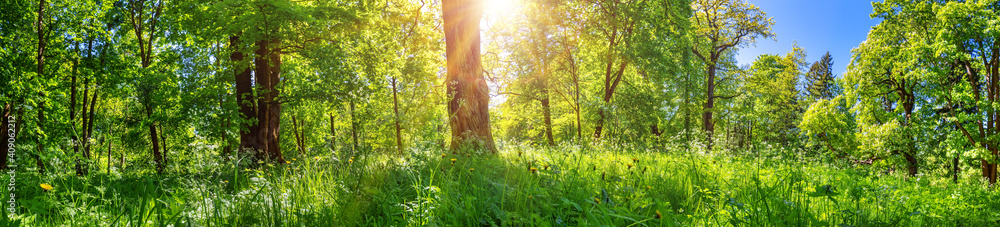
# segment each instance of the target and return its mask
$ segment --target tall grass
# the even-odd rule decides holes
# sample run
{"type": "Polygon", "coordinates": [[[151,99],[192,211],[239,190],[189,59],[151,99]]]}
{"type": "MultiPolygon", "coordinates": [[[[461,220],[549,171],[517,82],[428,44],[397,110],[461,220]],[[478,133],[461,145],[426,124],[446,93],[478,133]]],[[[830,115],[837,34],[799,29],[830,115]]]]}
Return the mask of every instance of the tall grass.
{"type": "Polygon", "coordinates": [[[151,175],[147,173],[125,174],[114,171],[109,175],[96,172],[90,176],[40,176],[27,173],[18,175],[18,214],[2,221],[34,226],[421,226],[586,226],[706,226],[710,225],[761,226],[847,225],[852,226],[912,225],[981,226],[1000,225],[1000,193],[977,180],[967,180],[955,185],[943,177],[907,177],[884,173],[876,167],[823,164],[785,158],[768,158],[681,152],[677,149],[652,149],[624,146],[598,146],[587,148],[569,145],[545,148],[522,145],[504,145],[499,154],[487,155],[466,151],[453,153],[431,148],[410,150],[408,155],[359,155],[355,157],[325,155],[289,158],[290,163],[270,165],[235,158],[228,162],[190,167],[186,174],[151,175]],[[47,183],[56,187],[51,191],[42,191],[38,183],[47,183]]]}

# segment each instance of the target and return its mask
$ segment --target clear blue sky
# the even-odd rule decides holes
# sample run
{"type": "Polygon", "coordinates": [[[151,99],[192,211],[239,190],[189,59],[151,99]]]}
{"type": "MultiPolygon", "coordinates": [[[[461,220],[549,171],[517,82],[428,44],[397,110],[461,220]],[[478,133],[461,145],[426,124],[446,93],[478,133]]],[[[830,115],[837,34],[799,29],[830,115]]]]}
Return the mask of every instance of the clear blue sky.
{"type": "Polygon", "coordinates": [[[748,2],[759,7],[768,17],[772,17],[775,24],[772,29],[776,34],[775,41],[768,39],[758,39],[756,45],[741,49],[736,59],[740,65],[750,64],[761,54],[784,54],[791,50],[793,43],[797,42],[807,53],[807,60],[810,64],[818,60],[825,52],[829,51],[834,59],[833,72],[835,76],[840,77],[850,62],[851,50],[864,41],[871,27],[876,25],[880,21],[869,18],[872,11],[871,1],[863,0],[748,0],[748,2]]]}

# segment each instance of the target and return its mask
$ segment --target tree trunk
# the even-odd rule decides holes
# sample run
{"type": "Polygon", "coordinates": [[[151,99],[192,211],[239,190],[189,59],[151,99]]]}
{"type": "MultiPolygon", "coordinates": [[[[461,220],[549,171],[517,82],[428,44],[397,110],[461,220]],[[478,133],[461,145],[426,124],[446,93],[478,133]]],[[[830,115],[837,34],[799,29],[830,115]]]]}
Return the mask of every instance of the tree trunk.
{"type": "Polygon", "coordinates": [[[484,79],[480,57],[480,21],[483,11],[484,2],[480,0],[442,0],[443,24],[446,43],[447,72],[446,76],[447,92],[451,97],[447,106],[452,137],[450,149],[454,151],[464,147],[487,150],[492,153],[497,153],[490,127],[489,110],[489,87],[484,79]]]}
{"type": "Polygon", "coordinates": [[[547,142],[549,146],[555,145],[553,136],[552,123],[551,113],[550,100],[548,96],[548,92],[543,92],[543,97],[540,101],[543,109],[543,114],[545,126],[545,131],[547,142]]]}
{"type": "Polygon", "coordinates": [[[335,155],[336,153],[336,137],[337,139],[335,120],[335,116],[332,112],[330,115],[330,121],[331,143],[330,145],[332,150],[335,155]]]}
{"type": "Polygon", "coordinates": [[[353,157],[355,153],[358,149],[358,134],[356,117],[355,110],[355,104],[353,100],[349,102],[349,104],[351,119],[351,129],[353,144],[351,155],[353,157]]]}
{"type": "Polygon", "coordinates": [[[397,94],[397,80],[394,76],[391,80],[391,83],[393,95],[394,120],[397,151],[399,154],[403,154],[403,148],[401,134],[401,128],[400,121],[401,117],[399,113],[399,106],[397,94]]]}
{"type": "Polygon", "coordinates": [[[304,154],[305,151],[303,142],[302,137],[305,134],[300,134],[299,131],[301,130],[296,118],[293,114],[292,118],[293,128],[293,134],[295,137],[296,146],[297,146],[299,153],[300,156],[304,154]]]}
{"type": "Polygon", "coordinates": [[[273,48],[277,46],[278,41],[272,40],[261,40],[256,43],[257,47],[254,62],[255,66],[256,84],[259,91],[258,96],[258,103],[257,116],[259,128],[258,137],[259,144],[262,149],[256,156],[261,159],[265,158],[278,163],[285,163],[279,147],[280,136],[280,117],[281,105],[277,99],[279,92],[276,87],[280,79],[280,68],[281,64],[280,55],[277,50],[273,48]]]}
{"type": "MultiPolygon", "coordinates": [[[[622,62],[617,72],[617,73],[612,74],[612,67],[613,63],[612,61],[613,57],[609,56],[606,70],[603,96],[602,100],[605,106],[599,110],[599,116],[594,135],[596,140],[601,137],[604,123],[607,116],[606,108],[610,103],[617,86],[622,78],[625,69],[626,69],[628,62],[622,62]]],[[[614,42],[611,43],[609,48],[614,47],[614,42]]]]}
{"type": "Polygon", "coordinates": [[[707,139],[706,143],[707,147],[707,151],[711,151],[713,147],[714,140],[713,139],[714,130],[713,113],[715,94],[715,82],[716,72],[715,65],[717,61],[713,58],[711,65],[707,69],[708,73],[708,77],[706,80],[706,101],[704,105],[703,121],[704,125],[703,129],[706,133],[707,139]]]}
{"type": "MultiPolygon", "coordinates": [[[[148,124],[150,140],[152,144],[153,153],[155,165],[156,170],[158,174],[162,174],[165,166],[163,158],[160,149],[159,139],[157,135],[157,130],[155,124],[148,124]]],[[[148,100],[145,106],[146,115],[147,119],[150,119],[153,111],[150,105],[148,100]]]]}
{"type": "Polygon", "coordinates": [[[255,153],[261,149],[257,136],[261,127],[256,123],[257,115],[254,109],[253,81],[252,79],[251,68],[241,63],[244,59],[244,54],[239,51],[240,45],[240,40],[239,36],[230,36],[230,47],[234,50],[230,57],[235,69],[234,73],[235,79],[236,98],[239,109],[239,117],[245,122],[251,122],[250,124],[240,124],[240,140],[238,150],[238,154],[249,151],[255,153]]]}
{"type": "MultiPolygon", "coordinates": [[[[107,163],[106,174],[110,174],[110,169],[112,161],[112,142],[111,137],[109,137],[111,134],[111,132],[109,131],[107,135],[109,136],[105,136],[106,140],[108,144],[107,157],[107,163]]],[[[110,125],[109,124],[109,128],[110,130],[110,125]]]]}
{"type": "MultiPolygon", "coordinates": [[[[36,57],[37,69],[37,77],[41,77],[44,76],[44,57],[46,46],[45,32],[43,28],[44,8],[46,4],[45,0],[40,0],[38,5],[36,27],[38,45],[36,57]]],[[[37,147],[36,162],[39,174],[44,176],[45,169],[43,163],[40,158],[40,155],[45,151],[43,135],[39,135],[36,138],[37,147]]],[[[37,119],[38,130],[44,132],[45,124],[44,118],[45,106],[45,101],[44,99],[46,95],[40,91],[39,96],[43,100],[39,101],[37,119]]]]}
{"type": "Polygon", "coordinates": [[[169,161],[169,156],[168,149],[169,151],[166,139],[167,135],[162,125],[158,125],[159,136],[161,141],[162,153],[161,151],[163,159],[162,160],[164,165],[166,165],[169,161]]]}
{"type": "Polygon", "coordinates": [[[954,159],[953,157],[953,183],[958,183],[958,174],[960,169],[959,165],[959,161],[960,159],[957,155],[954,159]]]}

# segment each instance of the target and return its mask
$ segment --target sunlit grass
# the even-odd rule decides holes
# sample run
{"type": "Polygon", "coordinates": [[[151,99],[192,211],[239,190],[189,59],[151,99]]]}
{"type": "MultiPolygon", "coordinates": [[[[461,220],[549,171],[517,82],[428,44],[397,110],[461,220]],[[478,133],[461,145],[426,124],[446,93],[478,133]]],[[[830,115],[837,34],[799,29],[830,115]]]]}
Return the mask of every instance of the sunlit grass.
{"type": "Polygon", "coordinates": [[[414,149],[406,156],[382,155],[358,155],[352,158],[323,155],[288,158],[290,164],[236,165],[236,161],[212,167],[193,167],[190,174],[155,177],[144,175],[96,174],[88,177],[19,175],[19,184],[30,185],[20,189],[18,221],[28,225],[175,226],[305,226],[328,225],[406,226],[423,225],[466,226],[578,226],[582,225],[647,226],[737,225],[746,226],[851,225],[951,225],[984,226],[997,224],[1000,195],[980,183],[968,182],[953,184],[942,178],[907,178],[885,174],[871,166],[841,167],[782,159],[685,154],[678,149],[652,149],[605,146],[586,148],[570,145],[546,148],[506,144],[498,155],[480,155],[431,149],[414,149]],[[48,192],[39,186],[43,183],[53,187],[48,192]]]}

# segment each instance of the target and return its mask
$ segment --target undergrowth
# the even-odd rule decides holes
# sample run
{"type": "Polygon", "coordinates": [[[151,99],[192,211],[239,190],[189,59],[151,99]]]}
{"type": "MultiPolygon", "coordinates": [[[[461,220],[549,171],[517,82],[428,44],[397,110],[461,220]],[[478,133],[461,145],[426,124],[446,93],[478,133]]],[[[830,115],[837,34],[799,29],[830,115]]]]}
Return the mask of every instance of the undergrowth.
{"type": "Polygon", "coordinates": [[[95,172],[88,176],[17,174],[17,212],[3,222],[34,226],[477,226],[803,226],[811,225],[872,226],[981,226],[1000,225],[1000,193],[977,180],[965,180],[956,184],[943,177],[906,177],[875,166],[832,164],[758,155],[724,155],[669,148],[656,149],[606,145],[586,148],[578,146],[537,147],[525,145],[503,145],[498,154],[483,154],[471,151],[452,152],[434,148],[411,149],[408,155],[354,154],[289,157],[287,164],[264,164],[237,157],[225,162],[187,167],[184,171],[159,176],[148,173],[95,172]],[[38,187],[42,183],[54,186],[49,192],[38,187]]]}

